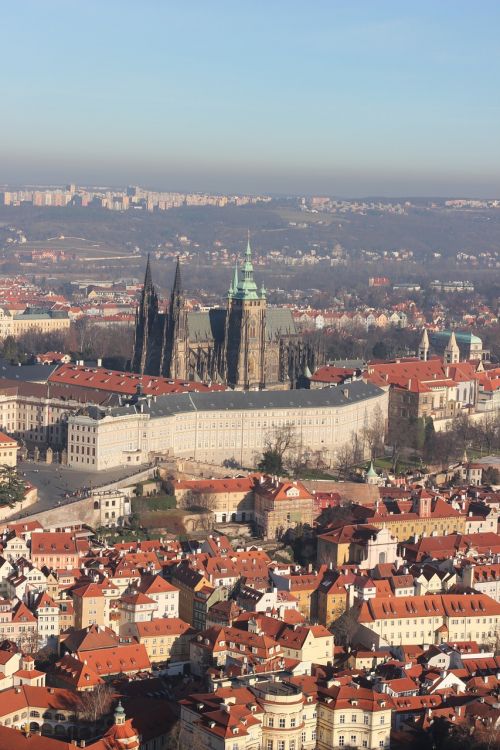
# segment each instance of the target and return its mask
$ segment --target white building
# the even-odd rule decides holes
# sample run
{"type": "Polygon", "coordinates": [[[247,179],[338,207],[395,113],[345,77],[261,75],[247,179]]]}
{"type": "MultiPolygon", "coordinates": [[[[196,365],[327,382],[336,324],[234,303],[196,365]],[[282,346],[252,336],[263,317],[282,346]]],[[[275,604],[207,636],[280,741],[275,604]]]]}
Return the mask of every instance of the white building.
{"type": "Polygon", "coordinates": [[[230,391],[220,392],[174,394],[158,397],[137,397],[122,406],[113,408],[87,407],[84,413],[69,415],[68,420],[68,466],[98,471],[122,465],[146,463],[156,455],[167,455],[217,463],[230,459],[241,465],[253,463],[256,456],[262,453],[266,439],[277,429],[292,425],[299,451],[313,453],[319,451],[327,464],[332,464],[338,450],[350,440],[354,431],[359,437],[380,411],[387,416],[388,392],[374,385],[358,380],[346,386],[314,390],[237,392],[230,391]]]}

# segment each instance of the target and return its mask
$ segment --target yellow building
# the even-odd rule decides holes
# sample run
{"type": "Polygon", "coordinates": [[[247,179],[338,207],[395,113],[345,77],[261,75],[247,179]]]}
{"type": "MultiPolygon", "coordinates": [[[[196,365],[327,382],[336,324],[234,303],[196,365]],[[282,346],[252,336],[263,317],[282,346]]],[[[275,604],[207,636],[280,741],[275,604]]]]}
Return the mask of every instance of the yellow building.
{"type": "Polygon", "coordinates": [[[174,494],[177,502],[177,507],[185,508],[195,505],[209,510],[213,513],[215,521],[221,523],[232,522],[248,522],[254,519],[254,496],[253,491],[255,483],[261,475],[252,475],[245,477],[214,479],[193,479],[172,481],[169,485],[169,491],[174,494]]]}
{"type": "Polygon", "coordinates": [[[17,464],[17,452],[19,448],[18,444],[16,440],[1,432],[0,433],[0,465],[11,467],[15,467],[17,464]]]}
{"type": "Polygon", "coordinates": [[[108,582],[103,584],[90,583],[75,589],[72,591],[75,629],[82,629],[95,624],[107,627],[116,627],[116,623],[111,621],[111,602],[116,600],[119,595],[119,590],[112,583],[108,582]]]}
{"type": "Polygon", "coordinates": [[[318,704],[317,750],[328,750],[345,747],[360,747],[372,750],[390,747],[391,715],[394,705],[390,696],[361,687],[355,683],[347,686],[318,687],[318,704]]]}
{"type": "Polygon", "coordinates": [[[56,332],[64,332],[69,330],[71,321],[67,314],[54,314],[45,311],[41,312],[26,311],[20,314],[11,314],[5,310],[0,310],[0,340],[4,340],[8,335],[17,338],[31,331],[46,334],[56,332]]]}
{"type": "Polygon", "coordinates": [[[328,627],[346,611],[348,602],[348,586],[353,585],[354,579],[354,574],[345,574],[328,571],[318,587],[316,595],[317,607],[317,618],[319,623],[328,627]]]}
{"type": "Polygon", "coordinates": [[[296,527],[300,524],[312,526],[316,515],[313,497],[300,481],[282,481],[278,478],[266,477],[254,488],[255,506],[255,523],[257,531],[266,539],[273,539],[278,538],[289,529],[296,527]]]}
{"type": "Polygon", "coordinates": [[[467,520],[467,516],[454,508],[442,498],[432,496],[426,490],[422,490],[416,499],[399,501],[391,508],[382,503],[377,504],[374,515],[367,519],[369,523],[380,528],[386,527],[399,542],[408,540],[413,535],[419,536],[444,535],[454,533],[465,533],[467,520]]]}
{"type": "Polygon", "coordinates": [[[334,636],[322,625],[314,626],[297,626],[293,629],[287,628],[278,639],[280,646],[285,657],[307,663],[322,664],[327,664],[333,662],[334,648],[334,636]]]}
{"type": "Polygon", "coordinates": [[[314,676],[302,675],[283,681],[278,679],[258,681],[249,687],[221,687],[216,692],[193,695],[181,700],[180,747],[201,750],[269,750],[329,750],[333,748],[352,747],[374,749],[389,748],[393,702],[390,697],[355,684],[344,686],[318,685],[314,676]]]}
{"type": "Polygon", "coordinates": [[[271,572],[271,578],[275,586],[281,591],[289,591],[297,600],[299,612],[309,621],[314,621],[316,617],[316,597],[315,593],[321,581],[322,572],[293,573],[285,568],[286,572],[282,572],[281,566],[276,566],[271,572]]]}
{"type": "Polygon", "coordinates": [[[163,662],[168,660],[172,662],[189,661],[189,644],[196,631],[189,624],[178,618],[159,618],[144,622],[129,623],[124,634],[136,637],[139,643],[144,645],[151,663],[163,662]]]}
{"type": "Polygon", "coordinates": [[[179,591],[179,616],[183,621],[193,625],[194,617],[194,602],[196,593],[206,587],[212,589],[208,578],[193,569],[187,564],[182,564],[176,567],[172,576],[172,582],[179,591]]]}

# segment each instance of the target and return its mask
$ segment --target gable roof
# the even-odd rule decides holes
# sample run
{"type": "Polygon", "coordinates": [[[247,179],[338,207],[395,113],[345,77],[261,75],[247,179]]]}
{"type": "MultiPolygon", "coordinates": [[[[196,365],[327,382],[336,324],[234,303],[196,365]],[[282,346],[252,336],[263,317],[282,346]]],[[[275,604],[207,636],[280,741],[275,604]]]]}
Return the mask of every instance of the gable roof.
{"type": "Polygon", "coordinates": [[[179,618],[172,618],[156,618],[149,621],[134,623],[138,637],[144,638],[162,636],[179,636],[187,634],[194,635],[196,631],[187,623],[179,618]]]}
{"type": "Polygon", "coordinates": [[[73,630],[64,635],[63,641],[65,649],[73,653],[79,652],[94,651],[101,649],[105,649],[119,644],[119,637],[113,630],[107,627],[94,624],[80,630],[73,630]]]}
{"type": "Polygon", "coordinates": [[[94,651],[77,652],[77,657],[85,662],[94,672],[100,676],[112,675],[130,671],[137,672],[144,670],[149,670],[151,666],[145,647],[141,644],[134,643],[132,644],[121,644],[115,647],[98,649],[94,651]]]}

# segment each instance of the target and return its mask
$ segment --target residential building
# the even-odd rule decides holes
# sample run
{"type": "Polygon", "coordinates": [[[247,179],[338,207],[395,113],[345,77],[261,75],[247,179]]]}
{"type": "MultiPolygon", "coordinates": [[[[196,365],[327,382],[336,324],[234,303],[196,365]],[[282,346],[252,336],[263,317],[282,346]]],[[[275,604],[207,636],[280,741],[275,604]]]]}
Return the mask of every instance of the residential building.
{"type": "Polygon", "coordinates": [[[178,507],[188,508],[194,506],[208,509],[213,515],[214,521],[219,523],[236,522],[249,522],[254,520],[254,487],[257,475],[250,475],[243,477],[216,479],[178,479],[174,482],[170,483],[169,490],[175,495],[178,507]]]}
{"type": "Polygon", "coordinates": [[[88,548],[88,544],[83,541],[77,539],[74,534],[67,532],[44,532],[32,534],[31,541],[31,559],[34,566],[40,567],[44,566],[55,569],[64,568],[78,568],[80,563],[80,558],[88,548]]]}
{"type": "Polygon", "coordinates": [[[189,662],[190,642],[196,631],[187,623],[176,617],[164,617],[141,622],[136,621],[128,624],[123,630],[123,634],[135,637],[138,643],[144,645],[151,664],[165,662],[189,662]]]}
{"type": "Polygon", "coordinates": [[[312,527],[315,516],[315,507],[313,497],[300,481],[283,481],[277,478],[268,478],[263,479],[254,487],[255,505],[255,523],[257,531],[266,539],[280,538],[288,529],[292,529],[301,524],[312,527]]]}
{"type": "Polygon", "coordinates": [[[358,615],[359,628],[357,636],[362,644],[369,647],[373,645],[377,648],[399,644],[418,645],[469,640],[484,644],[494,639],[500,622],[500,603],[483,594],[430,594],[426,596],[377,598],[362,603],[358,615]]]}
{"type": "Polygon", "coordinates": [[[173,618],[178,618],[179,614],[179,590],[174,586],[159,575],[146,574],[141,576],[140,582],[137,587],[138,591],[145,595],[156,602],[158,616],[173,618]]]}
{"type": "Polygon", "coordinates": [[[366,748],[373,750],[390,747],[391,716],[394,703],[390,696],[379,693],[372,689],[362,687],[355,682],[347,686],[318,687],[317,722],[317,750],[328,750],[334,748],[351,747],[366,748]]]}

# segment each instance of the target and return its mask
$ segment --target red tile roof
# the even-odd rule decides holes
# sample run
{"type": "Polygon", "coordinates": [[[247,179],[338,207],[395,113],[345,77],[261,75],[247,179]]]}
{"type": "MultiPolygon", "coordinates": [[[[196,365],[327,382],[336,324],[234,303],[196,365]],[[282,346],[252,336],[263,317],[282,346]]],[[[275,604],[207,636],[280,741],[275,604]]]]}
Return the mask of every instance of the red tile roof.
{"type": "MultiPolygon", "coordinates": [[[[172,393],[217,391],[225,390],[224,386],[216,384],[208,385],[203,383],[178,379],[174,380],[165,378],[106,369],[101,367],[92,368],[79,365],[62,364],[55,372],[51,373],[48,379],[51,383],[56,383],[66,385],[77,385],[81,387],[127,395],[135,395],[138,385],[142,387],[142,392],[147,395],[162,395],[172,393]]],[[[107,317],[104,321],[109,322],[111,318],[107,317]]]]}
{"type": "Polygon", "coordinates": [[[105,648],[92,651],[77,652],[77,657],[91,668],[96,673],[100,676],[112,675],[124,672],[137,672],[145,670],[150,670],[151,665],[144,645],[138,644],[125,644],[110,648],[105,648]]]}
{"type": "Polygon", "coordinates": [[[195,634],[195,630],[190,625],[179,618],[157,618],[144,622],[136,622],[135,625],[138,637],[144,638],[148,637],[165,636],[180,636],[186,634],[195,634]]]}
{"type": "Polygon", "coordinates": [[[477,380],[478,376],[473,364],[466,362],[450,365],[444,364],[443,359],[433,358],[427,361],[423,361],[415,359],[404,359],[392,362],[370,363],[366,377],[368,381],[381,385],[391,385],[415,392],[430,392],[434,387],[452,386],[456,383],[477,380]]]}
{"type": "Polygon", "coordinates": [[[17,446],[18,445],[16,440],[2,432],[0,432],[0,444],[5,445],[13,446],[17,446]]]}
{"type": "Polygon", "coordinates": [[[68,556],[78,554],[78,548],[81,544],[72,533],[60,532],[40,532],[32,535],[31,540],[31,551],[32,555],[61,555],[68,556]]]}
{"type": "Polygon", "coordinates": [[[429,617],[444,616],[469,617],[500,616],[500,603],[482,594],[472,594],[468,595],[458,594],[445,594],[443,595],[433,595],[406,597],[393,597],[373,599],[362,603],[360,610],[358,620],[361,623],[393,619],[429,617]]]}

